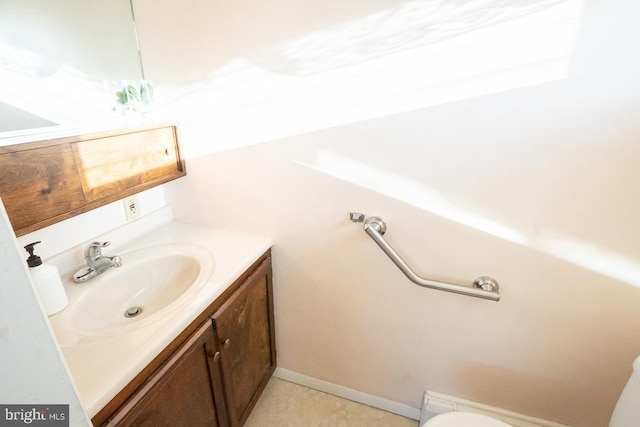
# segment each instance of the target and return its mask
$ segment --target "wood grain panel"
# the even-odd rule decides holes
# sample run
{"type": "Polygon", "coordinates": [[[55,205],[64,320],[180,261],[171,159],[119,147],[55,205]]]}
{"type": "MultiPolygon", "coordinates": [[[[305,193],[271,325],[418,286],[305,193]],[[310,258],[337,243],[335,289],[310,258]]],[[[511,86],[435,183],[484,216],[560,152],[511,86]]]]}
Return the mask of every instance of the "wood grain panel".
{"type": "Polygon", "coordinates": [[[180,174],[180,165],[177,159],[177,149],[172,128],[163,128],[96,139],[72,144],[78,167],[85,197],[90,201],[96,201],[122,192],[129,188],[133,188],[146,184],[160,181],[165,177],[180,174]]]}
{"type": "Polygon", "coordinates": [[[86,203],[80,180],[78,176],[73,153],[69,145],[54,145],[35,149],[30,149],[0,154],[0,196],[6,208],[10,220],[15,230],[24,228],[28,226],[79,208],[86,203]]]}
{"type": "Polygon", "coordinates": [[[181,155],[176,125],[165,125],[73,136],[0,147],[0,196],[8,213],[16,235],[20,236],[186,175],[185,163],[181,155]]]}

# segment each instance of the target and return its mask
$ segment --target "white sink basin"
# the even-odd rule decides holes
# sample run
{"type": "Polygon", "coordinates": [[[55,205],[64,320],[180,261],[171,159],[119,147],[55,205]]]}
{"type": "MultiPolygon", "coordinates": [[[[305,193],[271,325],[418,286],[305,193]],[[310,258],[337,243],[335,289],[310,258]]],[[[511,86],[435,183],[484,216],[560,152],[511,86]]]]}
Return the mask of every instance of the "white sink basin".
{"type": "Polygon", "coordinates": [[[119,254],[122,261],[122,267],[111,269],[83,284],[70,284],[69,287],[86,287],[67,309],[62,312],[61,321],[65,321],[72,333],[60,344],[84,343],[119,335],[146,325],[160,315],[165,315],[189,302],[212,275],[214,268],[213,256],[205,249],[195,245],[171,243],[173,244],[160,244],[119,254]]]}

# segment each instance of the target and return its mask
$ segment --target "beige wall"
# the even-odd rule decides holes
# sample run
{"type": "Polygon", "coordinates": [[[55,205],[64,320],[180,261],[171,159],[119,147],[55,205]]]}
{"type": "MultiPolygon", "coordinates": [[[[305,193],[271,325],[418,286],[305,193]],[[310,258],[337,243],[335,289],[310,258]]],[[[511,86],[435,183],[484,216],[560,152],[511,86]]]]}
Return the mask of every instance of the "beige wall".
{"type": "Polygon", "coordinates": [[[637,195],[640,122],[640,59],[637,51],[639,6],[632,1],[534,1],[519,9],[494,1],[456,2],[377,1],[323,2],[169,2],[134,1],[147,77],[154,79],[169,114],[183,120],[183,141],[189,154],[187,178],[166,186],[167,199],[178,219],[273,236],[279,356],[280,367],[417,407],[425,388],[574,426],[604,426],[631,371],[631,362],[640,352],[640,247],[637,242],[640,199],[637,195]],[[495,276],[502,286],[503,301],[496,303],[423,289],[411,284],[347,215],[353,210],[383,217],[390,228],[386,237],[418,272],[435,278],[468,284],[483,273],[495,276]]]}

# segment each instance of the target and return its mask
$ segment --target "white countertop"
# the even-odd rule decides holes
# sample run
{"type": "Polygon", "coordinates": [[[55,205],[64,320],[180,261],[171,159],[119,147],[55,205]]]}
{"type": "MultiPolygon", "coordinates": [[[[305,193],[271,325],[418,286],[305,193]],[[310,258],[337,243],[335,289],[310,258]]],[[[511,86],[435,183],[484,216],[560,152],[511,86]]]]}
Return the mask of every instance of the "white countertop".
{"type": "Polygon", "coordinates": [[[171,222],[157,228],[131,243],[120,247],[115,251],[109,251],[108,255],[115,255],[139,248],[162,243],[180,243],[197,245],[209,251],[215,262],[213,273],[204,286],[186,303],[180,306],[180,310],[171,310],[151,323],[121,335],[93,342],[78,344],[69,344],[61,337],[68,332],[69,323],[66,318],[75,301],[82,292],[82,288],[91,287],[91,281],[81,284],[65,281],[65,287],[70,300],[68,307],[60,313],[49,317],[54,332],[60,337],[59,343],[88,415],[93,417],[175,338],[272,245],[271,239],[230,231],[171,222]]]}

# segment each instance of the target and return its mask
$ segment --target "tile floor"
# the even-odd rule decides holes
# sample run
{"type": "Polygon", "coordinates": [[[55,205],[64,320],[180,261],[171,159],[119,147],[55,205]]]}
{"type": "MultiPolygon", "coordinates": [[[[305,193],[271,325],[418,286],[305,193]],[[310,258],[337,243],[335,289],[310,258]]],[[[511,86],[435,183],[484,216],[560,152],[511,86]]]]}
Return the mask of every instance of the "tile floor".
{"type": "Polygon", "coordinates": [[[273,377],[268,384],[246,423],[244,427],[418,427],[418,421],[413,420],[348,400],[292,383],[273,377]]]}

